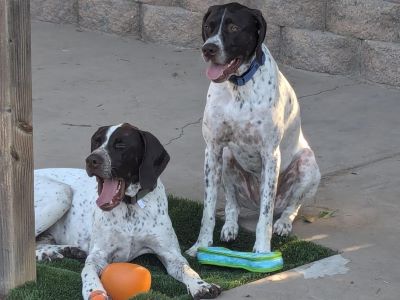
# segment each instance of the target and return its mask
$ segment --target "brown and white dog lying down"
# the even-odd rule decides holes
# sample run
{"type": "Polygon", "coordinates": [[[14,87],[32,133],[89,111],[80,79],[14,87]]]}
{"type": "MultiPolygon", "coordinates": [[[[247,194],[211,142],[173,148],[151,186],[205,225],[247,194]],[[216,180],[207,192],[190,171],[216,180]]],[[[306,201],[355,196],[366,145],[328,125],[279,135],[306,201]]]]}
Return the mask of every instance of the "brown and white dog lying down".
{"type": "Polygon", "coordinates": [[[191,267],[181,253],[177,238],[168,215],[168,202],[163,185],[159,177],[169,161],[169,156],[157,138],[150,134],[126,123],[121,125],[100,127],[91,139],[91,153],[86,160],[86,170],[76,169],[45,169],[35,170],[35,181],[34,190],[36,223],[35,228],[36,236],[44,236],[53,243],[37,244],[36,255],[38,260],[47,260],[66,256],[83,258],[87,255],[85,265],[82,271],[83,286],[82,295],[84,299],[90,299],[91,295],[100,293],[104,299],[109,299],[101,282],[99,276],[106,265],[113,262],[128,262],[145,253],[152,253],[158,256],[170,275],[184,284],[194,299],[217,297],[221,291],[220,287],[203,281],[191,267]]]}
{"type": "Polygon", "coordinates": [[[238,218],[241,206],[260,210],[256,231],[255,252],[269,252],[272,233],[287,235],[292,231],[292,223],[301,205],[315,196],[320,179],[320,173],[314,154],[302,133],[299,106],[295,92],[282,74],[267,47],[263,44],[267,26],[261,12],[235,3],[210,7],[203,20],[202,31],[204,43],[202,50],[204,59],[208,62],[207,75],[211,81],[208,92],[202,127],[203,136],[206,143],[204,169],[205,194],[202,224],[197,242],[186,252],[194,257],[199,246],[205,247],[213,244],[213,232],[215,224],[215,213],[218,187],[223,187],[226,199],[225,222],[220,237],[222,241],[230,241],[236,239],[238,232],[238,218]]]}

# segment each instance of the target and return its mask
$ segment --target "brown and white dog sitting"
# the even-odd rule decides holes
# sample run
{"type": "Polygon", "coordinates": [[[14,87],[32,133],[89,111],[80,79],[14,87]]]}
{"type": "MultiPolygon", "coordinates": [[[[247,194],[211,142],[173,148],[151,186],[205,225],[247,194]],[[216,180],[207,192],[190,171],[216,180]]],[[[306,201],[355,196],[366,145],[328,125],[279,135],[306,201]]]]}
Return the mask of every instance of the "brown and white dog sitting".
{"type": "Polygon", "coordinates": [[[292,229],[292,223],[302,203],[314,198],[320,179],[320,172],[313,153],[302,132],[299,105],[294,91],[279,69],[268,49],[263,43],[267,25],[260,11],[235,3],[210,7],[203,20],[202,31],[204,43],[202,50],[204,59],[208,62],[207,75],[211,82],[208,92],[202,127],[203,134],[206,144],[204,169],[205,187],[204,207],[201,230],[197,242],[186,252],[191,255],[195,255],[199,246],[212,246],[218,186],[223,186],[226,199],[225,215],[226,219],[221,234],[221,241],[230,241],[236,239],[238,232],[238,217],[241,206],[259,209],[259,217],[256,230],[255,252],[269,252],[272,232],[282,235],[288,235],[292,229]]]}

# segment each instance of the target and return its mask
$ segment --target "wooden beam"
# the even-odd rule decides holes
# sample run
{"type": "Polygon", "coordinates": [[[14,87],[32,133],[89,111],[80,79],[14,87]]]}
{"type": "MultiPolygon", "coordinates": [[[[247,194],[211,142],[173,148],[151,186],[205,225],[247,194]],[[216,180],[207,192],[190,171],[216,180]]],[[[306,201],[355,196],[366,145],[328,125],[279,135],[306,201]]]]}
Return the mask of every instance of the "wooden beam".
{"type": "Polygon", "coordinates": [[[11,288],[35,279],[36,275],[35,256],[33,185],[32,126],[31,60],[30,25],[29,0],[0,0],[0,295],[6,295],[11,288]]]}

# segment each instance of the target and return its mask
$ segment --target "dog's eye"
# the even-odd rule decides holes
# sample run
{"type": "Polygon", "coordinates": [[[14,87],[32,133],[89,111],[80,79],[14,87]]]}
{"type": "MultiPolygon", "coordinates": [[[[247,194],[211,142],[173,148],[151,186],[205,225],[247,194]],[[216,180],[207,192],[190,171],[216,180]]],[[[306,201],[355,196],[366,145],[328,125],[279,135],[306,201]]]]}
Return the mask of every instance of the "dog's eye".
{"type": "Polygon", "coordinates": [[[121,142],[118,142],[114,144],[114,148],[118,150],[125,149],[126,147],[126,145],[125,144],[121,142]]]}
{"type": "Polygon", "coordinates": [[[240,30],[239,26],[238,26],[234,24],[230,24],[228,27],[228,30],[231,32],[236,32],[240,30]]]}

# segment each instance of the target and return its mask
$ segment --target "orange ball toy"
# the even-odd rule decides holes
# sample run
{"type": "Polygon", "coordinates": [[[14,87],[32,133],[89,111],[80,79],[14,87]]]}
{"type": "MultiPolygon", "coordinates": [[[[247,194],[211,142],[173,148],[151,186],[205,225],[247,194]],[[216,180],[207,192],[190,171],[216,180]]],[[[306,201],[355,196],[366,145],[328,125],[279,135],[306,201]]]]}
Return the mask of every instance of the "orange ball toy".
{"type": "Polygon", "coordinates": [[[101,275],[101,281],[109,296],[114,300],[127,300],[140,293],[144,293],[149,291],[151,286],[151,275],[148,269],[136,264],[126,263],[110,263],[103,271],[101,275]]]}

